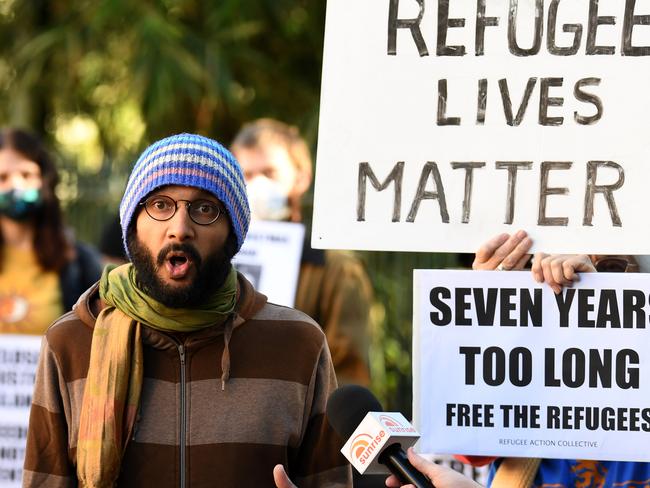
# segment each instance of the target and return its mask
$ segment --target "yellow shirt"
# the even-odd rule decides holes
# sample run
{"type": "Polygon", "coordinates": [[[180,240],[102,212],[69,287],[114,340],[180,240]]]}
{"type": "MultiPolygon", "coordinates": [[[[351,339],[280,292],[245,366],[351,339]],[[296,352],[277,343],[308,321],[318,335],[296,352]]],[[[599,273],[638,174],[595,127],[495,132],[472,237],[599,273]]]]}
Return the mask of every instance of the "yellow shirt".
{"type": "Polygon", "coordinates": [[[56,272],[44,272],[38,263],[33,251],[17,249],[5,246],[2,267],[0,274],[0,333],[37,334],[43,334],[49,325],[63,313],[62,293],[60,288],[59,277],[56,272]]]}

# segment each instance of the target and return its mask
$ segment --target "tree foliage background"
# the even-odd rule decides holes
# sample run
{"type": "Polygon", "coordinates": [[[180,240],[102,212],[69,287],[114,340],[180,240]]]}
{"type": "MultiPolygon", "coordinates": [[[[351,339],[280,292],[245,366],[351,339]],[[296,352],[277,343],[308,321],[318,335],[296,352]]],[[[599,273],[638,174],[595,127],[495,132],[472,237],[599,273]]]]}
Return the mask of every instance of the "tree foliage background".
{"type": "MultiPolygon", "coordinates": [[[[200,133],[228,143],[244,121],[267,115],[299,126],[314,149],[316,142],[320,81],[326,0],[221,0],[213,2],[198,0],[0,0],[0,120],[2,124],[29,128],[43,136],[58,156],[63,180],[58,190],[70,223],[82,238],[97,243],[103,221],[115,213],[132,161],[143,148],[156,139],[183,131],[200,133]]],[[[373,309],[375,325],[370,353],[375,392],[384,400],[385,406],[410,412],[411,275],[413,268],[455,265],[454,256],[389,253],[362,253],[375,286],[377,301],[373,309]]]]}

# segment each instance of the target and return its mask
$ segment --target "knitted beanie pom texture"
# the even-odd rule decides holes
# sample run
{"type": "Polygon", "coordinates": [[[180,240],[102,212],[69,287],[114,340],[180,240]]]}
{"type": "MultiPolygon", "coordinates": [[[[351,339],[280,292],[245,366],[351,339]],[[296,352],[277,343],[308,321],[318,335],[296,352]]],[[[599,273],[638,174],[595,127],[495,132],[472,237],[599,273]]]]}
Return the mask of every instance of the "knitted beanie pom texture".
{"type": "Polygon", "coordinates": [[[221,201],[227,210],[237,241],[237,251],[241,246],[247,233],[250,221],[250,211],[243,174],[240,166],[232,154],[218,142],[203,136],[191,134],[178,134],[163,139],[151,145],[144,151],[136,162],[128,181],[120,206],[120,222],[124,246],[127,250],[127,231],[139,203],[154,190],[167,185],[176,185],[200,188],[211,193],[221,201]]]}

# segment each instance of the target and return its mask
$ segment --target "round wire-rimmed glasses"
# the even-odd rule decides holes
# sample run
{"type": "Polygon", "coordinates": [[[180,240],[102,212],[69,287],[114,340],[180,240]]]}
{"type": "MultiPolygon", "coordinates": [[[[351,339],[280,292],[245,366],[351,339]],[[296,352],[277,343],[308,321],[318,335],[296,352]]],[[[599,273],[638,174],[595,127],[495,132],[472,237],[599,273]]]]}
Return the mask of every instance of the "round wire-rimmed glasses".
{"type": "Polygon", "coordinates": [[[215,202],[205,199],[199,199],[191,201],[182,199],[176,200],[166,195],[154,195],[140,203],[151,218],[157,221],[166,221],[172,218],[176,214],[179,202],[184,202],[191,220],[198,225],[208,225],[214,223],[220,216],[222,212],[222,208],[215,202]]]}

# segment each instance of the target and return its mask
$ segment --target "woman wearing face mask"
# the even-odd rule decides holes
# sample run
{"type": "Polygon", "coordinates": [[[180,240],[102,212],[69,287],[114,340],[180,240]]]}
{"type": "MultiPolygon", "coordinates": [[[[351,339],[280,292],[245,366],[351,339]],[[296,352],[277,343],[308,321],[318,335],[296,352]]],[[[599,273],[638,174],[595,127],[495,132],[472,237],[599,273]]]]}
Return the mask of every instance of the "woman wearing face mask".
{"type": "Polygon", "coordinates": [[[58,177],[54,164],[38,139],[29,133],[18,129],[3,129],[0,135],[0,333],[42,334],[53,320],[71,308],[81,293],[98,279],[101,272],[98,255],[86,246],[72,241],[65,231],[59,202],[55,194],[58,177]]]}

